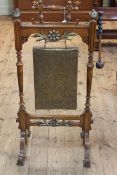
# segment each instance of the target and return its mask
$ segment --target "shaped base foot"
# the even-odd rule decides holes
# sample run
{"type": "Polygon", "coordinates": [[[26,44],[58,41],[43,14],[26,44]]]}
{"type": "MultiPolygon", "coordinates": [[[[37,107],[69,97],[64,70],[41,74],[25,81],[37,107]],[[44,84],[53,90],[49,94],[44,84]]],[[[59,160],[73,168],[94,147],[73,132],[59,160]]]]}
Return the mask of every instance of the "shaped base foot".
{"type": "Polygon", "coordinates": [[[88,168],[90,168],[90,160],[83,160],[83,167],[88,168]]]}
{"type": "Polygon", "coordinates": [[[25,157],[21,156],[18,157],[17,165],[22,166],[23,166],[25,161],[25,157]]]}
{"type": "Polygon", "coordinates": [[[25,146],[26,142],[26,131],[25,130],[21,130],[20,144],[20,152],[18,158],[17,165],[23,166],[25,161],[25,148],[26,144],[25,146]]]}
{"type": "Polygon", "coordinates": [[[84,132],[84,156],[83,167],[90,168],[90,149],[89,136],[89,132],[84,132]]]}

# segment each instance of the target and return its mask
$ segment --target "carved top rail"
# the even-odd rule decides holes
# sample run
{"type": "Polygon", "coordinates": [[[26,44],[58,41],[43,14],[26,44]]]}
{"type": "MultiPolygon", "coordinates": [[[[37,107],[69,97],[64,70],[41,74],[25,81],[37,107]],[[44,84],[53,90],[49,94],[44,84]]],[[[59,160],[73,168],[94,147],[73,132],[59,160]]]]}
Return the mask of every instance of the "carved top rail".
{"type": "MultiPolygon", "coordinates": [[[[101,2],[100,2],[101,0],[91,0],[93,1],[89,0],[86,1],[80,0],[81,3],[80,8],[82,10],[87,10],[85,9],[90,10],[93,8],[95,8],[101,4],[101,2]]],[[[16,8],[20,8],[20,10],[24,9],[28,10],[26,9],[31,9],[32,2],[34,2],[34,0],[27,0],[29,1],[25,0],[14,0],[14,9],[16,8]]],[[[43,0],[44,4],[46,4],[48,6],[49,3],[50,5],[53,4],[54,1],[54,4],[58,5],[62,6],[60,5],[64,5],[66,4],[68,0],[43,0]]],[[[73,2],[78,0],[72,0],[73,2]]]]}
{"type": "Polygon", "coordinates": [[[83,21],[87,21],[91,20],[90,16],[88,14],[91,9],[95,9],[96,10],[100,3],[100,0],[89,0],[85,1],[81,0],[14,0],[14,3],[15,9],[18,8],[22,11],[22,13],[21,17],[22,21],[32,21],[32,18],[36,20],[38,19],[40,22],[47,21],[62,21],[63,20],[63,16],[65,16],[65,22],[73,21],[77,18],[83,21]]]}
{"type": "Polygon", "coordinates": [[[31,34],[35,34],[35,33],[39,34],[43,32],[45,36],[47,36],[51,33],[53,35],[51,31],[55,30],[54,35],[56,34],[56,31],[59,36],[65,35],[63,34],[66,32],[68,34],[72,32],[77,33],[75,34],[80,35],[84,43],[85,43],[89,46],[89,50],[95,51],[94,50],[95,46],[96,28],[96,22],[95,20],[89,21],[91,22],[85,23],[83,22],[78,24],[72,23],[66,24],[60,23],[52,24],[54,23],[39,24],[35,24],[35,25],[30,22],[22,22],[18,19],[17,18],[14,22],[15,36],[16,50],[21,50],[22,48],[22,44],[27,41],[31,34]]]}
{"type": "MultiPolygon", "coordinates": [[[[20,18],[21,14],[21,13],[18,8],[16,10],[14,13],[14,22],[15,36],[15,40],[16,50],[22,50],[22,44],[27,41],[30,35],[33,34],[37,34],[36,36],[41,38],[40,40],[44,39],[45,41],[49,41],[53,42],[63,39],[67,39],[67,37],[75,34],[80,35],[83,41],[83,42],[87,44],[89,48],[89,50],[94,51],[95,47],[96,29],[96,25],[97,23],[95,19],[97,18],[97,12],[93,9],[89,14],[92,18],[92,20],[88,22],[78,22],[80,21],[76,19],[76,21],[74,22],[70,22],[67,17],[67,21],[66,23],[60,22],[42,22],[42,18],[39,19],[39,21],[31,22],[22,22],[20,18]]],[[[41,0],[37,0],[39,1],[35,1],[34,5],[40,10],[39,15],[40,17],[42,10],[43,12],[43,4],[42,6],[43,1],[41,0]]],[[[68,4],[66,8],[68,12],[69,14],[73,8],[71,1],[68,0],[68,4]]],[[[78,4],[79,1],[76,1],[75,4],[78,4]]]]}
{"type": "Polygon", "coordinates": [[[43,1],[41,0],[35,0],[37,1],[33,1],[32,4],[32,8],[35,9],[36,9],[36,8],[40,10],[41,7],[43,7],[43,10],[60,10],[69,9],[70,11],[73,10],[78,10],[78,6],[81,5],[81,1],[78,1],[78,0],[74,2],[73,2],[69,0],[68,0],[67,5],[67,6],[53,5],[43,5],[43,1]]]}
{"type": "Polygon", "coordinates": [[[66,6],[53,5],[49,5],[45,6],[43,3],[43,0],[36,0],[32,2],[32,9],[37,9],[39,13],[39,22],[42,23],[43,23],[44,18],[43,11],[46,10],[53,10],[51,11],[56,10],[54,11],[59,10],[64,10],[64,13],[66,10],[66,22],[70,22],[71,20],[71,12],[74,10],[78,10],[78,6],[82,3],[81,2],[77,0],[78,1],[73,2],[70,0],[68,0],[67,4],[66,5],[66,6]]]}
{"type": "Polygon", "coordinates": [[[33,25],[35,24],[27,23],[23,22],[21,25],[22,31],[22,36],[23,42],[25,42],[25,38],[27,41],[26,37],[27,39],[31,34],[36,33],[42,33],[42,30],[45,35],[48,35],[49,32],[55,30],[55,34],[53,35],[55,35],[57,31],[59,36],[64,35],[64,33],[68,33],[68,34],[72,32],[77,33],[75,34],[80,35],[84,43],[88,44],[89,27],[89,23],[80,23],[77,25],[74,23],[70,23],[69,25],[58,23],[55,24],[55,23],[38,24],[33,25]]]}

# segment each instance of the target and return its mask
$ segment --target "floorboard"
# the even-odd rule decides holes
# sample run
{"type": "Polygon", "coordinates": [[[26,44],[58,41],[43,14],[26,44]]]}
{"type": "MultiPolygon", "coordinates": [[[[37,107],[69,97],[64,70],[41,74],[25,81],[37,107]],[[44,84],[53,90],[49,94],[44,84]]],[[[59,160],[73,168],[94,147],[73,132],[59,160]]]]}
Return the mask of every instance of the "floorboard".
{"type": "MultiPolygon", "coordinates": [[[[102,58],[104,58],[105,66],[103,70],[98,70],[94,68],[92,95],[91,101],[94,121],[90,134],[91,150],[91,168],[89,169],[82,168],[83,152],[82,142],[80,138],[80,128],[62,127],[57,128],[45,127],[40,127],[31,128],[32,132],[32,135],[28,145],[26,161],[24,167],[20,167],[16,166],[17,156],[19,152],[19,133],[18,126],[15,121],[16,121],[19,100],[18,96],[18,92],[16,70],[16,56],[14,46],[13,23],[9,17],[0,17],[0,175],[73,175],[117,175],[117,97],[117,47],[103,47],[102,58]]],[[[80,41],[82,40],[78,37],[67,45],[77,45],[80,51],[79,56],[79,65],[78,72],[80,75],[78,78],[78,109],[74,111],[74,110],[42,110],[34,112],[34,97],[33,74],[33,68],[32,49],[33,45],[40,45],[35,42],[34,38],[29,38],[30,42],[26,43],[23,48],[24,53],[23,57],[24,67],[24,89],[26,108],[30,113],[59,114],[78,114],[82,112],[84,108],[85,98],[85,86],[87,55],[87,46],[80,41]],[[80,42],[76,42],[78,38],[80,42]]],[[[116,26],[116,24],[107,23],[106,25],[110,27],[116,26]]],[[[94,62],[96,62],[98,56],[96,52],[94,62]]],[[[64,43],[58,44],[64,47],[64,43]]],[[[43,48],[43,43],[40,44],[43,48]]]]}

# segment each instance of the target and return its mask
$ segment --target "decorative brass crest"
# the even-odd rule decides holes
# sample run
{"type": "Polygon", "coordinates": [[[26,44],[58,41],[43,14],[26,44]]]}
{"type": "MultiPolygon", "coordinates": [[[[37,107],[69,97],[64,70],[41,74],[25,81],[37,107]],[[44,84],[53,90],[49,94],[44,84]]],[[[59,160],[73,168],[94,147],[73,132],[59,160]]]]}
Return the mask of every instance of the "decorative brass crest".
{"type": "Polygon", "coordinates": [[[38,122],[38,125],[41,126],[50,126],[54,127],[61,126],[70,126],[70,121],[62,120],[60,120],[56,118],[53,118],[49,120],[42,120],[38,122]]]}
{"type": "Polygon", "coordinates": [[[21,15],[21,11],[17,8],[16,8],[13,13],[13,17],[15,18],[19,18],[21,15]]]}
{"type": "Polygon", "coordinates": [[[92,9],[89,13],[89,16],[90,14],[91,18],[96,19],[98,16],[98,14],[96,10],[94,9],[92,9]]]}

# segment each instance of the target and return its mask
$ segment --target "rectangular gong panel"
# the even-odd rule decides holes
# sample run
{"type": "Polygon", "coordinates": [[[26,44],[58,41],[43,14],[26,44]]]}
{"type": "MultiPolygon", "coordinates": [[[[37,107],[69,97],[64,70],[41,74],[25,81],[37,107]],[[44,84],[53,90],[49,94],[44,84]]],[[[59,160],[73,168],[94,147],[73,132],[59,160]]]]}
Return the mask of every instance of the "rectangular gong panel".
{"type": "Polygon", "coordinates": [[[34,79],[35,99],[35,109],[76,109],[77,107],[77,77],[78,57],[78,49],[76,48],[44,48],[34,47],[33,50],[34,73],[34,79]]]}

